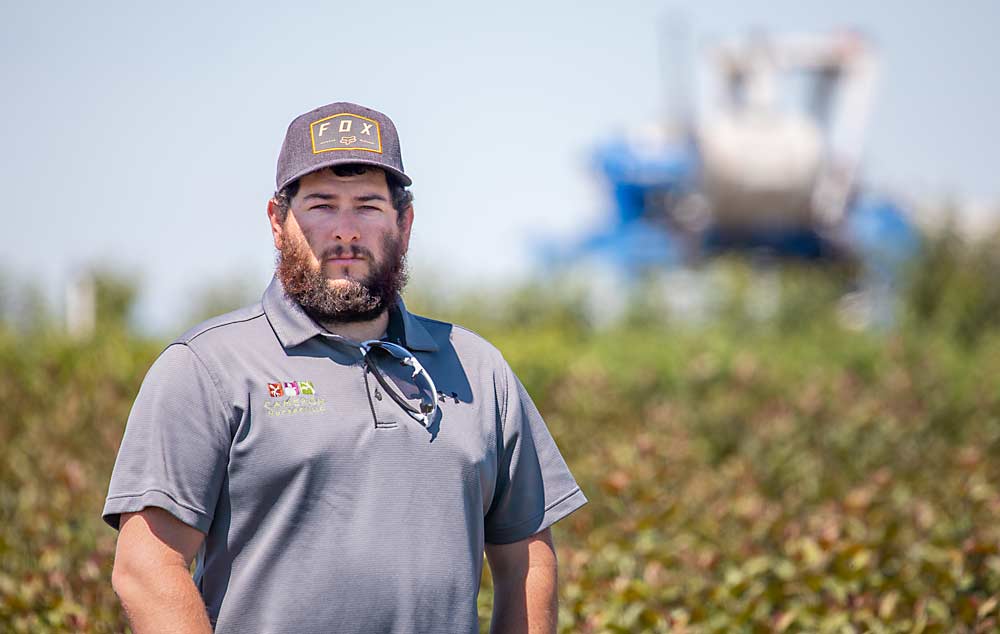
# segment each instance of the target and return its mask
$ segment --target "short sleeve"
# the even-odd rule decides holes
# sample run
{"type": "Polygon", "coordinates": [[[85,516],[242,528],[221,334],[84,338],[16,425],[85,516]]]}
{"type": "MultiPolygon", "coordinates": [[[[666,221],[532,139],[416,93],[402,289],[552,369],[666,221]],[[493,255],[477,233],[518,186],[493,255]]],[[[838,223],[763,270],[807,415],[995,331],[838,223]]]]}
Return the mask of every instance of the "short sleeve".
{"type": "Polygon", "coordinates": [[[209,530],[227,466],[231,435],[226,411],[216,385],[204,364],[186,344],[173,344],[162,353],[147,373],[130,413],[112,475],[102,518],[115,529],[119,528],[120,514],[139,511],[148,506],[163,508],[181,521],[205,533],[209,530]]]}
{"type": "Polygon", "coordinates": [[[498,475],[492,504],[485,518],[485,542],[497,544],[510,543],[522,540],[546,528],[584,505],[587,500],[568,468],[541,416],[523,385],[504,362],[506,406],[501,408],[502,441],[498,463],[498,475]]]}

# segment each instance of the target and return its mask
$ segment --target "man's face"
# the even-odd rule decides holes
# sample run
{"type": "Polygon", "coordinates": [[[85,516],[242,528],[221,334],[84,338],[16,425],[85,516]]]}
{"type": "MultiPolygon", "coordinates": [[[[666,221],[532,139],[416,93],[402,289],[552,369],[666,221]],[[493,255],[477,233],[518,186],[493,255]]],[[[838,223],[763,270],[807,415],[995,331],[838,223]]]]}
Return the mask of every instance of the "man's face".
{"type": "Polygon", "coordinates": [[[404,210],[403,223],[397,223],[397,212],[392,206],[386,176],[381,169],[373,169],[359,175],[339,176],[330,170],[325,169],[302,176],[284,223],[279,221],[273,203],[269,207],[273,237],[278,253],[277,274],[288,294],[319,320],[341,322],[367,321],[375,318],[389,306],[406,281],[404,256],[407,250],[412,218],[411,209],[404,210]]]}

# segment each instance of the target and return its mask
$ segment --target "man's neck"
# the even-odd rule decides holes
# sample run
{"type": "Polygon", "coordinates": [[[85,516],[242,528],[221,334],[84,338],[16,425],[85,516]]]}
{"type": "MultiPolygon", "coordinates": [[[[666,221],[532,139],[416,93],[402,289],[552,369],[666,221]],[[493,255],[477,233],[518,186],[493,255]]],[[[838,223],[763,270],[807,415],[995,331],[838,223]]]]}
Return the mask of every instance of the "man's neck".
{"type": "Polygon", "coordinates": [[[373,339],[379,339],[386,333],[389,321],[388,311],[384,311],[373,320],[361,322],[341,322],[321,321],[320,324],[328,331],[333,334],[339,335],[356,342],[361,342],[373,339]]]}

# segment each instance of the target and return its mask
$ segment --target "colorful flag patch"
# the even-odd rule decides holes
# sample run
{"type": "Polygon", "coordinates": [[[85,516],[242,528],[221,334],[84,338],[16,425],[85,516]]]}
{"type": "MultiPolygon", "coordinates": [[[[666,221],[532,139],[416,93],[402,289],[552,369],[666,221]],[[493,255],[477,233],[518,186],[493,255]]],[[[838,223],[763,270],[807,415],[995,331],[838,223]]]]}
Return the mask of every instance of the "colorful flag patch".
{"type": "Polygon", "coordinates": [[[315,395],[316,393],[315,387],[312,381],[282,381],[280,382],[271,382],[267,383],[267,390],[270,398],[276,398],[300,396],[315,395]]]}

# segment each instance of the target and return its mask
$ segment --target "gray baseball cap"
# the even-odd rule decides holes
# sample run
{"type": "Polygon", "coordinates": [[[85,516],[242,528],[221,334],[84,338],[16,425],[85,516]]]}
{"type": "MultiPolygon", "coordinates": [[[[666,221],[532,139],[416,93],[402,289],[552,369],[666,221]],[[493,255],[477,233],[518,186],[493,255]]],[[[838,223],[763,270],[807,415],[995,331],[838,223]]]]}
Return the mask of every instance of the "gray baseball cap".
{"type": "Polygon", "coordinates": [[[276,186],[279,191],[288,184],[306,174],[328,166],[347,163],[362,163],[381,167],[393,175],[406,187],[413,183],[403,170],[399,141],[395,125],[385,114],[353,103],[337,102],[317,108],[295,118],[289,126],[277,162],[276,186]]]}

